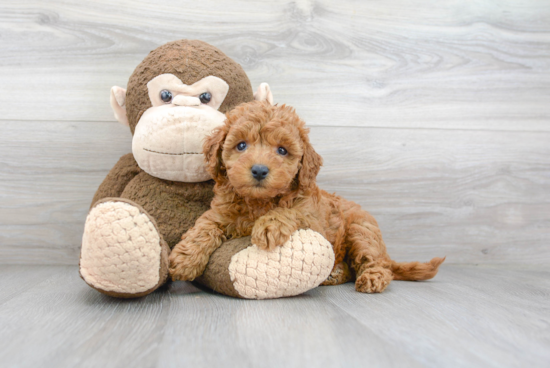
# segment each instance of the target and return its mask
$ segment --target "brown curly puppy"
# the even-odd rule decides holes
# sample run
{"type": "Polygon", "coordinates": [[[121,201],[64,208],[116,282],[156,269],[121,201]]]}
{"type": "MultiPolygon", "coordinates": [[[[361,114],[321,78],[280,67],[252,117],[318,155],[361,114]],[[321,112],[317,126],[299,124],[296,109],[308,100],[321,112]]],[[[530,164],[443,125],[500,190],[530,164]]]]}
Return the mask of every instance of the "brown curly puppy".
{"type": "Polygon", "coordinates": [[[322,164],[322,158],[315,152],[308,139],[308,129],[292,108],[288,106],[275,106],[262,102],[253,102],[240,105],[227,115],[226,124],[218,128],[206,141],[203,148],[210,173],[216,182],[211,209],[202,215],[172,251],[170,258],[170,271],[173,279],[192,280],[204,271],[210,255],[226,239],[252,235],[252,243],[263,249],[272,249],[285,243],[296,230],[309,228],[320,233],[333,245],[336,258],[335,265],[345,260],[356,276],[356,290],[367,293],[382,292],[392,280],[425,280],[434,277],[444,259],[435,257],[428,263],[397,263],[389,258],[378,226],[374,218],[357,204],[320,189],[315,180],[322,164]]]}

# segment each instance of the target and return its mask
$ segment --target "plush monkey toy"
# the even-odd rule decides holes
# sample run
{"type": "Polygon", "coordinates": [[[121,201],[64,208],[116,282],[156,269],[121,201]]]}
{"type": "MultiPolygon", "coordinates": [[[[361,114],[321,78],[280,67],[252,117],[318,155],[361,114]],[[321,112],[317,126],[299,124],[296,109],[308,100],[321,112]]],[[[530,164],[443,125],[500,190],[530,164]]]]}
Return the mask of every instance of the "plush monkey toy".
{"type": "MultiPolygon", "coordinates": [[[[268,84],[262,83],[254,96],[249,80],[240,65],[211,45],[195,40],[181,40],[166,44],[152,51],[136,68],[129,80],[127,90],[114,86],[111,91],[111,105],[118,121],[129,127],[133,137],[131,153],[121,157],[95,193],[85,225],[80,260],[80,275],[90,287],[111,296],[126,298],[148,295],[168,280],[168,258],[171,247],[178,243],[182,236],[209,207],[213,194],[213,182],[206,171],[202,149],[203,140],[216,127],[222,124],[226,113],[239,104],[256,99],[273,101],[268,84]]],[[[261,299],[297,295],[317,286],[327,279],[334,265],[334,254],[328,241],[312,230],[298,230],[290,241],[272,252],[263,251],[251,244],[249,237],[227,241],[212,255],[203,275],[195,281],[221,293],[236,297],[261,299]]],[[[328,283],[346,282],[348,272],[337,268],[328,283]]]]}

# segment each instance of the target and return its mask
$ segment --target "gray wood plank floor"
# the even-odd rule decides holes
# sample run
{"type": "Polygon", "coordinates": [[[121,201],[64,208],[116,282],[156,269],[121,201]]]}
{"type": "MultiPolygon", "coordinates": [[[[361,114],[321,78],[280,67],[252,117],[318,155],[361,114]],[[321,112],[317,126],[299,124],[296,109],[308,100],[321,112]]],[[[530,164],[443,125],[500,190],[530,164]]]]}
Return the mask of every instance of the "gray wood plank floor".
{"type": "Polygon", "coordinates": [[[187,283],[175,283],[139,300],[120,300],[104,296],[85,285],[74,266],[14,266],[0,268],[0,366],[6,367],[287,367],[547,367],[550,363],[550,271],[534,268],[527,270],[506,267],[444,266],[436,279],[426,282],[394,282],[385,293],[374,295],[356,294],[351,283],[335,287],[320,287],[298,297],[264,301],[238,300],[202,291],[187,283]]]}

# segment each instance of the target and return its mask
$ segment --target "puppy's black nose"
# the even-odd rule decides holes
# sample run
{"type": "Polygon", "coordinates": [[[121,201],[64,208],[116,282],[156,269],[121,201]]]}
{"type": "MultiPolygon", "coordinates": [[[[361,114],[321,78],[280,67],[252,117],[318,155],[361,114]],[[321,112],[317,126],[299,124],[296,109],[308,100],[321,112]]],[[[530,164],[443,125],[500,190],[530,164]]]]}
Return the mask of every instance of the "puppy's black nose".
{"type": "Polygon", "coordinates": [[[256,164],[257,165],[253,165],[251,169],[252,175],[256,180],[260,181],[266,178],[269,172],[269,171],[268,167],[264,165],[260,165],[256,164]]]}

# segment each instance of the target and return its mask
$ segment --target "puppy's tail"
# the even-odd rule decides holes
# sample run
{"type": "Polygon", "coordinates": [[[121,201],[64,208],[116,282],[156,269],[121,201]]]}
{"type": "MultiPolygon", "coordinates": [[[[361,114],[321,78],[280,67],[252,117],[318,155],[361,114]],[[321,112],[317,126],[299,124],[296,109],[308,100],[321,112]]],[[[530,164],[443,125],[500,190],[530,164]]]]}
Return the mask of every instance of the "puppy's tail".
{"type": "Polygon", "coordinates": [[[437,274],[439,266],[444,262],[446,257],[442,258],[437,257],[426,263],[414,262],[403,262],[399,263],[392,260],[391,263],[391,269],[394,275],[394,280],[403,280],[410,281],[423,280],[427,280],[433,278],[437,274]]]}

